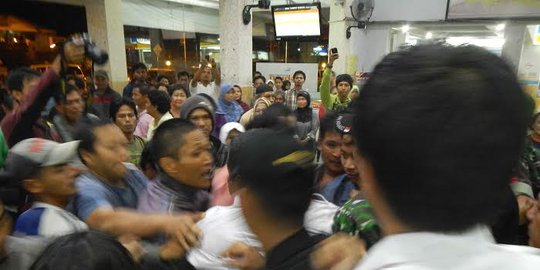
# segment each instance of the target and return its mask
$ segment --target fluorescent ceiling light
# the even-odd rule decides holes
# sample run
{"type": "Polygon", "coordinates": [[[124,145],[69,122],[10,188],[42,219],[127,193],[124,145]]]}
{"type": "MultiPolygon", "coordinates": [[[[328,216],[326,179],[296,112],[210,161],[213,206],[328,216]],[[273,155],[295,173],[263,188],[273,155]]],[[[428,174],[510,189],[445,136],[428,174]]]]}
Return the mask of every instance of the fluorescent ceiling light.
{"type": "Polygon", "coordinates": [[[165,1],[178,3],[188,5],[203,7],[215,9],[219,9],[219,1],[217,0],[165,0],[165,1]]]}
{"type": "Polygon", "coordinates": [[[446,39],[446,43],[456,46],[467,44],[474,45],[485,48],[502,48],[505,42],[505,38],[485,38],[463,37],[450,37],[446,39]]]}
{"type": "Polygon", "coordinates": [[[409,32],[410,28],[410,27],[407,23],[405,26],[404,24],[401,28],[402,33],[406,33],[409,32]]]}

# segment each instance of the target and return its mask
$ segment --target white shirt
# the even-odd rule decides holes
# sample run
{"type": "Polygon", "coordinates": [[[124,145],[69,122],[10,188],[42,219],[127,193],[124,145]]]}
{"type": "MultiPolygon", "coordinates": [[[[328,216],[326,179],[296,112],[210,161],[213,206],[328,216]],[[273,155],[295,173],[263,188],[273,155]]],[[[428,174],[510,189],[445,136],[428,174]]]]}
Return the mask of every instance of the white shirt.
{"type": "Polygon", "coordinates": [[[161,117],[157,124],[157,125],[154,126],[154,122],[156,121],[150,121],[148,128],[147,137],[147,141],[151,140],[152,136],[153,137],[155,129],[161,125],[162,123],[166,121],[174,118],[170,112],[167,112],[161,117]]]}
{"type": "MultiPolygon", "coordinates": [[[[232,206],[216,206],[211,208],[205,213],[205,217],[197,223],[203,234],[201,241],[200,246],[191,250],[186,259],[197,269],[236,269],[225,266],[225,259],[220,256],[228,247],[237,242],[243,242],[248,245],[256,248],[262,250],[262,245],[251,231],[248,226],[242,213],[239,197],[235,197],[232,206]]],[[[333,219],[338,207],[327,201],[318,199],[312,201],[308,210],[305,215],[304,225],[309,234],[332,234],[331,227],[333,219]]]]}
{"type": "Polygon", "coordinates": [[[485,226],[479,226],[460,234],[446,234],[426,232],[409,233],[387,236],[369,250],[366,256],[354,269],[359,270],[399,269],[404,270],[502,270],[517,270],[540,269],[540,256],[532,255],[528,252],[516,252],[503,245],[497,245],[494,241],[490,231],[485,226]]]}
{"type": "Polygon", "coordinates": [[[201,82],[198,82],[196,87],[192,87],[191,83],[190,86],[190,90],[192,95],[199,94],[203,93],[208,95],[214,99],[215,100],[217,100],[217,96],[219,91],[218,87],[220,87],[214,83],[216,82],[211,81],[208,85],[204,86],[201,82]]]}

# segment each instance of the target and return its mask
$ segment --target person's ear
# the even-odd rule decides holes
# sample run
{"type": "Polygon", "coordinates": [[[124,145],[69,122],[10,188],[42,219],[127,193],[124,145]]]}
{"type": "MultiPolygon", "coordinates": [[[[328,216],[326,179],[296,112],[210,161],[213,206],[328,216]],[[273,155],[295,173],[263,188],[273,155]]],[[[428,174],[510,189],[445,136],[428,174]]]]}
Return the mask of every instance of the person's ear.
{"type": "Polygon", "coordinates": [[[23,180],[23,186],[25,190],[32,194],[38,194],[43,192],[44,188],[43,183],[37,179],[25,179],[27,180],[23,180]]]}
{"type": "Polygon", "coordinates": [[[158,160],[159,167],[167,174],[170,175],[175,175],[178,171],[178,169],[176,165],[177,163],[175,159],[171,157],[163,157],[158,160]]]}
{"type": "Polygon", "coordinates": [[[55,106],[56,111],[59,112],[63,112],[64,108],[63,104],[61,103],[57,103],[55,106]]]}
{"type": "Polygon", "coordinates": [[[90,165],[90,166],[94,164],[94,155],[88,151],[86,150],[80,150],[80,153],[81,159],[85,164],[90,165]]]}

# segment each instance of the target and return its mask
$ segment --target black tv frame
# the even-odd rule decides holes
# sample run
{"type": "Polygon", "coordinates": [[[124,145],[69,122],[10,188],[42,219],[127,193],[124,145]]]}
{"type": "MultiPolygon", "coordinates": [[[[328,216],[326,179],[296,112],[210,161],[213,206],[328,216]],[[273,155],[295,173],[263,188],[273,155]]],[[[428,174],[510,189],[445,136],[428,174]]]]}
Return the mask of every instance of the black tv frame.
{"type": "Polygon", "coordinates": [[[280,41],[315,41],[319,40],[322,34],[322,19],[321,14],[322,10],[320,1],[315,3],[309,3],[297,4],[285,5],[271,6],[272,19],[274,27],[274,36],[275,40],[280,41]],[[317,7],[319,16],[319,35],[315,36],[278,36],[276,27],[275,18],[275,10],[278,9],[286,8],[289,7],[317,7]]]}

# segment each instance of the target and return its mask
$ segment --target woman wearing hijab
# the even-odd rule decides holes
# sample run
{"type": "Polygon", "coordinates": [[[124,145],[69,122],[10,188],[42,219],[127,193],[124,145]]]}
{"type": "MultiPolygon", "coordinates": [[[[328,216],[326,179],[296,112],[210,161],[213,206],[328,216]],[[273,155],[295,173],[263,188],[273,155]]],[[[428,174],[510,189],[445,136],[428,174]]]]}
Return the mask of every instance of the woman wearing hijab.
{"type": "MultiPolygon", "coordinates": [[[[214,177],[212,181],[212,193],[211,206],[217,206],[215,205],[226,206],[233,204],[233,199],[229,191],[228,184],[228,180],[229,172],[227,166],[217,168],[214,172],[214,177]]],[[[240,134],[245,132],[245,128],[240,124],[236,122],[229,122],[224,125],[221,129],[219,137],[220,141],[227,147],[227,152],[230,144],[232,140],[240,134]]]]}
{"type": "Polygon", "coordinates": [[[241,117],[240,122],[243,126],[247,126],[255,117],[262,115],[263,112],[271,105],[272,105],[272,101],[267,99],[263,97],[261,97],[255,101],[254,107],[247,112],[241,117]]]}
{"type": "Polygon", "coordinates": [[[274,103],[277,104],[281,104],[285,105],[285,92],[282,90],[276,90],[274,93],[274,103]]]}
{"type": "Polygon", "coordinates": [[[299,91],[297,95],[297,108],[295,112],[297,120],[295,126],[296,135],[300,142],[305,145],[313,149],[317,131],[319,128],[319,119],[317,114],[312,110],[311,105],[311,101],[310,94],[305,91],[299,91]]]}
{"type": "Polygon", "coordinates": [[[231,122],[237,122],[240,118],[244,111],[240,105],[235,101],[235,90],[233,86],[229,84],[223,84],[220,89],[220,94],[218,100],[218,109],[217,113],[224,115],[226,123],[231,122]]]}
{"type": "Polygon", "coordinates": [[[242,90],[240,86],[238,85],[234,85],[235,95],[235,100],[242,108],[244,112],[246,112],[251,109],[250,108],[248,104],[242,101],[242,90]]]}

